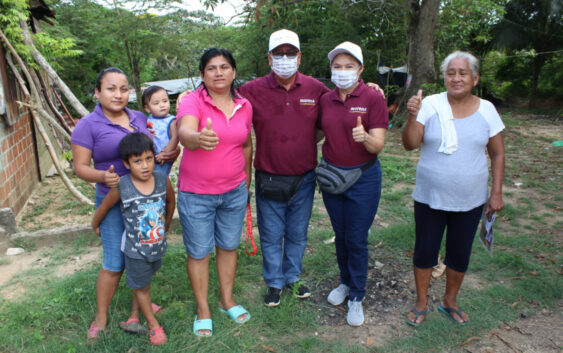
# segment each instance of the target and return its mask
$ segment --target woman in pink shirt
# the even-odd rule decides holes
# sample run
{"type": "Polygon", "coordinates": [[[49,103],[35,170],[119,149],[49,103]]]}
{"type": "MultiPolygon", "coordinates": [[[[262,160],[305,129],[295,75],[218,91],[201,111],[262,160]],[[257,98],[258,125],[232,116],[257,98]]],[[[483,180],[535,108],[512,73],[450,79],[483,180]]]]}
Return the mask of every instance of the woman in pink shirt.
{"type": "Polygon", "coordinates": [[[211,48],[204,53],[200,61],[200,75],[203,81],[200,88],[183,98],[177,112],[179,138],[185,150],[180,164],[178,206],[187,258],[187,271],[197,304],[197,311],[193,326],[194,335],[207,337],[214,334],[208,300],[209,266],[210,255],[215,247],[218,277],[220,284],[220,311],[226,313],[235,322],[241,324],[250,319],[250,314],[241,306],[236,304],[233,297],[233,290],[237,261],[236,250],[240,242],[240,236],[247,203],[251,175],[252,149],[251,133],[252,109],[250,103],[236,92],[233,85],[236,74],[236,63],[230,52],[225,49],[211,48]]]}

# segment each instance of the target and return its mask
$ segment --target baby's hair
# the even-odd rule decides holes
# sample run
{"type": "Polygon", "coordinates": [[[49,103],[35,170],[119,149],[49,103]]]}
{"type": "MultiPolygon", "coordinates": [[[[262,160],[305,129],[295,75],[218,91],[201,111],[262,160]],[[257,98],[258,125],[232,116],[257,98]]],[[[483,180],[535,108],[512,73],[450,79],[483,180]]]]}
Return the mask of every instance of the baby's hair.
{"type": "Polygon", "coordinates": [[[143,133],[137,132],[135,133],[131,133],[122,138],[120,142],[118,147],[121,158],[125,161],[128,161],[131,156],[137,156],[142,154],[147,151],[152,151],[154,154],[154,144],[151,138],[143,133]]]}
{"type": "Polygon", "coordinates": [[[116,73],[123,74],[127,79],[127,75],[120,69],[116,67],[109,67],[99,72],[97,76],[95,84],[95,88],[99,91],[101,90],[101,82],[104,76],[109,73],[116,73]]]}
{"type": "Polygon", "coordinates": [[[143,91],[142,96],[142,101],[143,105],[148,105],[152,96],[153,95],[157,92],[161,90],[166,91],[164,88],[159,86],[153,85],[154,86],[150,86],[143,91]]]}

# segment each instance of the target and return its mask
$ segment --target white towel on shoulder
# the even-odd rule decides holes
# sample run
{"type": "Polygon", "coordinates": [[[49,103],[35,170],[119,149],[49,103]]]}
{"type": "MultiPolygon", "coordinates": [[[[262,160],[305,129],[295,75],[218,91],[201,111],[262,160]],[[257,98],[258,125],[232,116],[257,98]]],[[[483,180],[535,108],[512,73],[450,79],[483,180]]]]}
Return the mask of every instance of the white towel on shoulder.
{"type": "Polygon", "coordinates": [[[423,100],[428,103],[430,109],[424,109],[425,113],[430,115],[426,116],[424,121],[436,112],[439,118],[441,126],[441,143],[438,151],[447,154],[451,154],[457,150],[458,144],[457,134],[456,132],[452,110],[447,97],[447,92],[442,92],[442,93],[429,96],[423,100]]]}

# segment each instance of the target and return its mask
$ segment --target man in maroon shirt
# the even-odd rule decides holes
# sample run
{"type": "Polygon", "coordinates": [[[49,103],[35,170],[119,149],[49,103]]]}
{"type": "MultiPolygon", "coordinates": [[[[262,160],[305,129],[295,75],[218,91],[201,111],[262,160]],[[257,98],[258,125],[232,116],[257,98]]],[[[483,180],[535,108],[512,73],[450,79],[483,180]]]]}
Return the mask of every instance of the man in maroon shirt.
{"type": "Polygon", "coordinates": [[[299,279],[302,269],[302,259],[307,243],[307,231],[312,209],[315,186],[315,168],[317,164],[316,130],[319,113],[319,98],[330,89],[316,79],[298,72],[301,56],[299,39],[296,33],[283,29],[273,33],[270,37],[268,59],[272,73],[244,84],[240,89],[241,94],[251,102],[253,109],[253,125],[256,137],[256,151],[254,165],[256,172],[256,198],[258,221],[263,258],[263,276],[268,288],[264,301],[265,306],[279,306],[281,290],[286,286],[299,298],[306,298],[311,295],[310,291],[299,279]]]}

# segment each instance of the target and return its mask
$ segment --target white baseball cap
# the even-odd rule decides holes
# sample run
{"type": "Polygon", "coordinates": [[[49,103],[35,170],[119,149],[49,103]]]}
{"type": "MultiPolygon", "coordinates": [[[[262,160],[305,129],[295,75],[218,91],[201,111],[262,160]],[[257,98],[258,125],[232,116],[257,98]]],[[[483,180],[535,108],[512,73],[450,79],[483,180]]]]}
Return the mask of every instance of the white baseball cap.
{"type": "Polygon", "coordinates": [[[300,50],[300,45],[298,36],[296,33],[286,29],[282,29],[272,33],[269,40],[269,51],[271,51],[277,47],[284,44],[288,44],[293,46],[300,50]]]}
{"type": "Polygon", "coordinates": [[[351,42],[346,41],[346,42],[341,43],[328,53],[328,57],[331,64],[333,60],[338,54],[344,53],[351,55],[359,61],[362,66],[363,64],[363,57],[361,48],[357,45],[351,42]]]}

